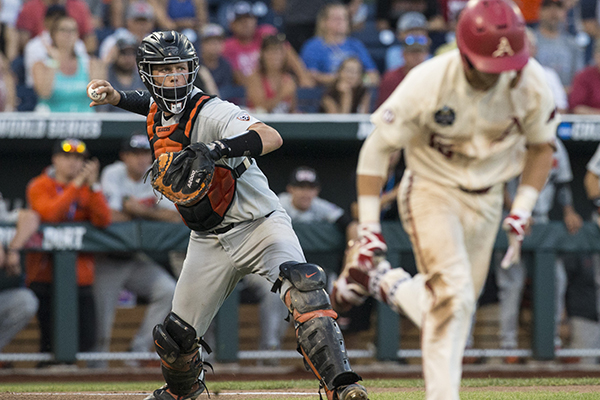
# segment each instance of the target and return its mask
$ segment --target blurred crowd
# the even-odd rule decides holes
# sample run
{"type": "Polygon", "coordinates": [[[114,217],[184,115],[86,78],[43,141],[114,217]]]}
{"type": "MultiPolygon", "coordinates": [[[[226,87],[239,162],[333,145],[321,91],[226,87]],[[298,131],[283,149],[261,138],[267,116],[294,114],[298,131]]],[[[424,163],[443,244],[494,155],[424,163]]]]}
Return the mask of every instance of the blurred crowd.
{"type": "MultiPolygon", "coordinates": [[[[255,0],[0,0],[0,111],[75,112],[122,112],[113,106],[90,107],[85,87],[92,78],[107,79],[117,90],[145,90],[137,71],[136,52],[140,40],[154,30],[181,30],[195,45],[202,63],[196,86],[257,113],[369,113],[383,103],[412,68],[432,57],[456,48],[454,26],[467,0],[255,0]]],[[[98,227],[139,218],[181,224],[178,213],[168,204],[158,208],[150,187],[141,179],[151,160],[146,134],[137,133],[125,139],[119,154],[121,160],[101,171],[98,161],[90,158],[84,143],[74,140],[59,141],[53,150],[52,165],[28,185],[27,201],[36,213],[23,212],[8,221],[18,225],[15,238],[0,256],[0,265],[8,275],[21,275],[19,253],[40,222],[89,221],[98,227]],[[36,227],[31,232],[18,227],[36,227]]],[[[597,0],[517,0],[529,26],[528,39],[532,55],[543,65],[559,111],[577,114],[600,114],[600,14],[597,0]]],[[[149,328],[159,322],[151,316],[162,316],[168,309],[181,261],[175,253],[168,274],[143,254],[108,254],[97,260],[84,253],[77,259],[81,332],[97,332],[96,336],[81,335],[79,346],[82,351],[107,351],[115,309],[123,288],[148,301],[151,309],[131,344],[131,352],[147,351],[152,345],[149,328]],[[147,278],[142,283],[135,276],[147,278]]],[[[557,287],[557,325],[568,314],[574,326],[575,347],[600,347],[598,287],[600,261],[589,257],[575,260],[563,258],[555,270],[564,276],[562,288],[557,287]]],[[[311,222],[324,221],[336,223],[347,236],[351,219],[338,207],[318,198],[320,183],[312,167],[295,170],[282,200],[294,220],[311,222]]],[[[20,293],[22,304],[5,308],[23,311],[7,321],[28,321],[36,311],[43,335],[40,350],[51,351],[51,261],[47,254],[29,254],[25,262],[29,292],[20,293]]],[[[522,267],[498,284],[500,291],[507,290],[502,332],[502,348],[513,349],[519,346],[515,338],[525,278],[522,267]]],[[[582,217],[573,215],[572,194],[563,187],[573,179],[567,156],[558,157],[553,168],[566,167],[567,173],[557,174],[556,189],[568,231],[574,235],[581,226],[582,217]]],[[[394,200],[402,169],[398,154],[383,192],[384,219],[398,219],[394,200]]],[[[600,212],[600,149],[590,162],[584,184],[589,199],[600,212]]],[[[261,349],[280,349],[282,327],[263,318],[261,349]]],[[[11,330],[0,328],[0,349],[24,325],[10,322],[11,330]]],[[[264,288],[249,280],[243,283],[263,297],[264,288]]],[[[546,222],[549,206],[537,216],[546,222]]],[[[545,204],[554,204],[554,188],[545,204]]]]}
{"type": "MultiPolygon", "coordinates": [[[[93,78],[107,78],[118,90],[144,89],[136,68],[135,56],[138,43],[151,31],[173,29],[184,33],[195,45],[203,61],[196,85],[205,91],[236,103],[255,112],[274,113],[370,113],[385,100],[410,69],[429,58],[455,48],[454,26],[466,0],[185,0],[5,0],[0,3],[0,111],[93,112],[116,112],[116,107],[90,108],[84,87],[93,78]]],[[[600,47],[595,44],[600,36],[600,20],[596,0],[516,0],[530,28],[529,39],[533,55],[546,69],[558,108],[564,112],[590,114],[600,113],[600,47]]]]}

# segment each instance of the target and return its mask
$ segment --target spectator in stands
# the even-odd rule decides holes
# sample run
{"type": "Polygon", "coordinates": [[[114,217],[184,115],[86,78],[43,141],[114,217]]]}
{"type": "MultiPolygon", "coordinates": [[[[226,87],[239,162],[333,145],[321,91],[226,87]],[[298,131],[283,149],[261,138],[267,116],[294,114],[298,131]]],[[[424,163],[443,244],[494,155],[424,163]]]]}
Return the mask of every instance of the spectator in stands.
{"type": "Polygon", "coordinates": [[[47,0],[29,0],[24,3],[18,17],[16,25],[19,33],[20,48],[24,48],[25,44],[32,38],[38,35],[45,29],[44,18],[48,7],[55,5],[61,5],[65,7],[67,14],[73,18],[76,22],[78,37],[84,41],[88,53],[93,54],[97,49],[97,39],[94,30],[93,23],[89,8],[87,4],[84,0],[59,0],[55,1],[47,0]]]}
{"type": "Polygon", "coordinates": [[[396,34],[399,44],[390,46],[386,52],[386,71],[394,70],[404,65],[405,59],[403,56],[403,49],[407,46],[418,45],[421,49],[425,49],[429,50],[429,46],[431,41],[428,35],[427,24],[427,20],[423,14],[415,12],[410,12],[403,15],[398,21],[396,34]]]}
{"type": "Polygon", "coordinates": [[[329,85],[322,98],[320,112],[325,113],[345,114],[366,113],[370,113],[371,93],[367,87],[363,84],[364,78],[364,70],[361,61],[355,57],[349,57],[342,62],[337,73],[334,81],[329,85]]]}
{"type": "Polygon", "coordinates": [[[141,0],[137,0],[130,2],[127,10],[125,27],[120,27],[112,34],[106,37],[100,45],[99,53],[99,57],[107,64],[113,61],[116,54],[116,44],[119,39],[124,38],[133,37],[138,43],[154,30],[156,20],[154,8],[148,2],[141,0]]]}
{"type": "Polygon", "coordinates": [[[411,12],[418,12],[424,14],[429,22],[429,29],[435,31],[442,31],[446,29],[446,24],[440,10],[439,0],[376,0],[377,8],[376,12],[377,26],[379,30],[391,29],[397,25],[399,19],[404,13],[411,12]]]}
{"type": "Polygon", "coordinates": [[[373,60],[365,46],[357,39],[349,37],[350,27],[348,10],[343,4],[335,3],[326,6],[321,9],[317,21],[316,35],[304,44],[301,51],[301,57],[318,84],[327,85],[333,82],[336,78],[336,72],[343,61],[349,57],[355,57],[360,60],[366,71],[365,82],[366,86],[376,86],[379,82],[379,73],[373,60]]]}
{"type": "Polygon", "coordinates": [[[12,62],[19,54],[21,50],[19,46],[19,39],[16,27],[16,21],[22,5],[22,0],[13,0],[11,1],[3,1],[0,8],[0,53],[3,53],[7,57],[9,62],[12,62]]]}
{"type": "MultiPolygon", "coordinates": [[[[108,67],[108,79],[116,90],[146,90],[137,70],[136,59],[136,53],[138,45],[136,40],[130,36],[126,36],[119,39],[116,44],[116,58],[108,67]]],[[[107,105],[97,107],[98,112],[126,112],[120,108],[107,105]]]]}
{"type": "Polygon", "coordinates": [[[77,25],[75,20],[69,16],[62,16],[54,20],[50,33],[52,44],[47,47],[47,53],[49,57],[42,61],[37,61],[32,68],[34,89],[38,97],[38,103],[36,110],[40,111],[61,112],[92,112],[95,111],[88,106],[89,102],[86,89],[87,83],[90,79],[103,76],[102,66],[100,60],[90,59],[86,60],[75,52],[75,47],[77,40],[77,25]]]}
{"type": "Polygon", "coordinates": [[[0,214],[0,222],[16,224],[15,234],[6,249],[0,244],[0,297],[0,351],[10,342],[15,335],[25,327],[36,313],[39,303],[37,298],[31,290],[22,286],[22,276],[20,252],[33,234],[37,231],[39,224],[39,216],[34,211],[27,209],[21,209],[13,213],[0,214]]]}
{"type": "MultiPolygon", "coordinates": [[[[546,224],[550,221],[549,214],[554,205],[555,198],[560,206],[565,226],[569,234],[573,235],[577,233],[582,225],[582,219],[573,206],[573,198],[570,183],[573,177],[568,154],[562,142],[557,139],[552,168],[547,181],[539,196],[532,213],[531,224],[546,224]]],[[[503,349],[516,349],[518,345],[518,328],[520,308],[527,272],[525,259],[517,264],[502,267],[501,263],[497,263],[495,272],[498,289],[498,297],[500,301],[500,344],[503,349]]],[[[565,300],[565,293],[567,282],[564,256],[559,256],[556,260],[554,271],[556,275],[555,284],[555,321],[554,342],[557,349],[562,346],[559,329],[564,311],[565,300]]],[[[509,203],[504,205],[505,210],[510,210],[519,182],[518,178],[507,183],[505,198],[509,203]]],[[[513,364],[523,362],[523,358],[510,356],[504,359],[505,363],[513,364]]]]}
{"type": "MultiPolygon", "coordinates": [[[[56,19],[67,16],[67,12],[65,7],[61,5],[52,5],[47,8],[44,20],[44,30],[36,36],[29,40],[26,45],[24,51],[25,79],[25,83],[27,87],[33,88],[34,84],[33,75],[33,66],[39,61],[43,62],[49,59],[48,49],[52,47],[53,43],[50,31],[56,19]]],[[[76,55],[81,58],[84,62],[88,62],[89,58],[85,44],[80,38],[77,38],[74,48],[76,55]]]]}
{"type": "Polygon", "coordinates": [[[117,29],[125,27],[129,29],[126,19],[129,18],[129,13],[133,4],[137,4],[142,3],[148,4],[152,8],[154,20],[158,29],[161,30],[171,30],[176,29],[176,25],[168,15],[166,4],[166,1],[158,0],[110,0],[111,14],[111,22],[113,27],[117,29]]]}
{"type": "MultiPolygon", "coordinates": [[[[163,320],[169,312],[175,287],[175,279],[162,267],[146,255],[141,253],[120,253],[101,255],[97,256],[96,271],[96,279],[93,287],[97,313],[98,332],[95,351],[106,352],[110,350],[111,332],[120,292],[125,289],[148,302],[143,322],[134,336],[129,348],[130,352],[147,352],[153,350],[152,328],[163,320]]],[[[178,223],[183,223],[173,204],[165,199],[159,201],[149,181],[144,182],[144,175],[152,163],[152,156],[147,135],[143,132],[135,132],[122,142],[119,160],[103,169],[101,176],[101,187],[110,207],[112,222],[121,222],[139,219],[178,223]]],[[[130,360],[127,365],[136,366],[135,360],[130,360]]],[[[105,366],[100,362],[97,367],[105,366]]]]}
{"type": "MultiPolygon", "coordinates": [[[[562,113],[568,110],[569,106],[565,89],[556,71],[550,67],[546,66],[542,66],[544,70],[546,81],[551,89],[555,102],[558,111],[562,113]]],[[[529,45],[530,57],[535,57],[537,53],[537,39],[532,29],[527,27],[526,31],[526,35],[529,45]]]]}
{"type": "Polygon", "coordinates": [[[539,20],[540,7],[542,3],[542,0],[516,0],[515,2],[519,7],[527,24],[530,26],[534,26],[539,20]]]}
{"type": "Polygon", "coordinates": [[[598,4],[597,0],[580,0],[578,6],[579,6],[581,22],[581,30],[586,33],[594,40],[598,40],[600,37],[600,17],[598,14],[598,4]]]}
{"type": "Polygon", "coordinates": [[[600,114],[600,41],[596,41],[594,48],[594,64],[585,68],[575,75],[569,96],[569,107],[572,113],[577,114],[600,114]]]}
{"type": "Polygon", "coordinates": [[[207,0],[168,0],[166,3],[166,13],[175,25],[175,30],[181,31],[190,30],[195,31],[199,30],[208,23],[208,9],[207,0]]]}
{"type": "MultiPolygon", "coordinates": [[[[42,223],[81,222],[88,222],[99,228],[106,228],[111,222],[110,210],[102,192],[98,181],[100,164],[96,158],[88,159],[89,154],[85,142],[75,139],[59,139],[53,147],[52,164],[41,174],[30,181],[27,188],[27,200],[31,208],[39,214],[42,223]]],[[[27,254],[26,259],[26,282],[39,299],[40,305],[37,315],[40,329],[40,352],[52,352],[52,331],[53,267],[52,254],[36,252],[27,254]]],[[[96,330],[95,308],[92,287],[94,281],[95,269],[94,254],[81,252],[77,256],[76,267],[78,291],[79,329],[79,351],[91,351],[95,342],[96,330]]]]}
{"type": "MultiPolygon", "coordinates": [[[[257,19],[252,10],[252,6],[247,1],[238,1],[233,6],[229,15],[230,29],[234,35],[225,41],[223,55],[228,60],[232,67],[236,83],[243,86],[246,82],[246,80],[257,70],[262,40],[265,36],[278,34],[276,27],[266,24],[257,26],[257,19]]],[[[313,86],[314,82],[298,55],[290,45],[286,43],[286,68],[290,70],[295,76],[300,86],[305,87],[313,86]]]]}
{"type": "Polygon", "coordinates": [[[16,111],[17,100],[16,93],[16,85],[15,78],[12,72],[9,61],[5,54],[0,53],[0,112],[7,112],[16,111]]]}
{"type": "Polygon", "coordinates": [[[293,170],[286,188],[286,192],[278,194],[279,199],[283,207],[290,216],[293,222],[309,223],[320,222],[329,222],[337,225],[341,232],[345,233],[352,219],[346,214],[342,208],[326,200],[319,197],[321,188],[321,184],[315,169],[305,166],[300,166],[293,170]]]}
{"type": "Polygon", "coordinates": [[[563,0],[543,0],[540,10],[539,17],[539,26],[534,30],[537,41],[537,50],[536,59],[544,66],[550,67],[557,72],[563,85],[568,88],[571,84],[573,78],[576,73],[584,67],[584,54],[581,48],[577,44],[574,37],[565,30],[564,26],[566,19],[566,10],[563,0]]]}
{"type": "Polygon", "coordinates": [[[253,109],[257,112],[278,113],[295,113],[297,100],[296,91],[296,84],[291,76],[285,69],[286,48],[285,35],[279,34],[265,37],[262,42],[258,69],[247,81],[246,88],[247,106],[253,109]]]}
{"type": "Polygon", "coordinates": [[[272,0],[273,6],[282,10],[284,25],[284,31],[289,42],[296,52],[300,52],[303,44],[315,34],[316,22],[319,11],[324,5],[336,2],[338,0],[272,0]],[[273,3],[282,3],[276,5],[273,3]]]}
{"type": "Polygon", "coordinates": [[[231,87],[235,85],[231,66],[227,60],[223,57],[225,34],[224,28],[217,24],[208,24],[201,29],[201,65],[207,67],[219,91],[223,88],[231,87]]]}
{"type": "MultiPolygon", "coordinates": [[[[404,78],[409,71],[416,66],[426,60],[429,56],[429,46],[427,41],[409,36],[402,42],[402,49],[403,65],[395,69],[389,71],[385,73],[379,86],[376,107],[379,107],[391,94],[404,78]]],[[[421,36],[422,38],[426,38],[426,36],[421,36]]]]}
{"type": "MultiPolygon", "coordinates": [[[[600,294],[598,275],[600,268],[600,254],[593,254],[591,264],[584,264],[582,268],[574,274],[569,276],[569,285],[567,289],[567,308],[570,312],[571,334],[571,348],[600,348],[600,329],[599,320],[600,312],[598,298],[600,294]]],[[[590,220],[600,226],[600,145],[586,166],[586,173],[584,179],[584,186],[587,197],[591,204],[593,211],[590,220]]],[[[582,359],[582,363],[596,364],[598,359],[590,356],[582,359]]]]}
{"type": "MultiPolygon", "coordinates": [[[[294,223],[302,223],[307,224],[324,222],[335,224],[338,229],[344,236],[348,240],[356,237],[356,224],[349,215],[340,207],[320,197],[321,183],[316,171],[312,168],[307,166],[299,166],[292,171],[285,192],[278,194],[279,199],[282,206],[286,211],[294,223]]],[[[331,283],[337,276],[339,265],[326,265],[321,262],[320,263],[326,270],[331,283]]],[[[309,258],[308,262],[312,262],[309,258]]]]}

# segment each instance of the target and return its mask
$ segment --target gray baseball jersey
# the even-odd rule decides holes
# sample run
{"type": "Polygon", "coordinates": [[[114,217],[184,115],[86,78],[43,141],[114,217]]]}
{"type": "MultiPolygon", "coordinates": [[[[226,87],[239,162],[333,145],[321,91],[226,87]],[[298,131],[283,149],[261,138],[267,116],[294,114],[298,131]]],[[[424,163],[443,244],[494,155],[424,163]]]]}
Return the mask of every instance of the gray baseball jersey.
{"type": "MultiPolygon", "coordinates": [[[[279,266],[286,261],[305,262],[305,257],[292,227],[290,218],[280,204],[277,195],[269,188],[267,178],[254,161],[237,181],[235,197],[220,227],[233,224],[233,228],[223,233],[200,232],[192,231],[186,256],[174,295],[172,311],[194,327],[200,337],[204,335],[216,313],[227,297],[235,288],[239,280],[251,272],[260,275],[273,283],[279,275],[279,266]]],[[[238,135],[244,132],[253,124],[259,121],[235,105],[214,97],[205,103],[198,115],[190,136],[191,142],[208,142],[238,135]]],[[[242,163],[244,157],[218,160],[219,164],[235,167],[242,163]]],[[[179,115],[174,115],[169,120],[160,120],[162,127],[179,123],[179,115]]],[[[285,281],[280,293],[285,293],[291,285],[285,281]]],[[[192,96],[199,92],[196,88],[192,96]]]]}
{"type": "MultiPolygon", "coordinates": [[[[255,162],[237,180],[236,193],[232,204],[220,226],[256,219],[264,216],[276,209],[281,209],[277,195],[269,188],[267,179],[255,162]]],[[[236,105],[218,98],[213,98],[203,106],[193,127],[190,137],[192,143],[198,142],[209,143],[215,140],[235,136],[246,131],[251,125],[260,121],[241,109],[236,105]]],[[[225,165],[232,168],[236,167],[244,161],[243,156],[242,157],[218,160],[217,164],[225,165]]],[[[171,125],[179,122],[179,116],[175,115],[167,121],[163,118],[162,125],[171,125]]],[[[199,90],[195,89],[191,96],[193,97],[199,90]]]]}

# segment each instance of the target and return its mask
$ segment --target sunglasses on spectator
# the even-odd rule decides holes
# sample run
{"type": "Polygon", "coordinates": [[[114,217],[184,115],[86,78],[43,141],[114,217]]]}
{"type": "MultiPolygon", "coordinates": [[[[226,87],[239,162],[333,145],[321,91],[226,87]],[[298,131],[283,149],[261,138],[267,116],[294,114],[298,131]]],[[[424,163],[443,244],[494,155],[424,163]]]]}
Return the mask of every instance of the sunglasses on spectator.
{"type": "Polygon", "coordinates": [[[61,142],[60,147],[64,153],[86,154],[86,144],[81,141],[74,139],[68,139],[61,142]]]}
{"type": "Polygon", "coordinates": [[[409,35],[404,38],[403,43],[404,45],[411,46],[416,45],[425,46],[429,45],[429,39],[427,36],[423,35],[409,35]]]}

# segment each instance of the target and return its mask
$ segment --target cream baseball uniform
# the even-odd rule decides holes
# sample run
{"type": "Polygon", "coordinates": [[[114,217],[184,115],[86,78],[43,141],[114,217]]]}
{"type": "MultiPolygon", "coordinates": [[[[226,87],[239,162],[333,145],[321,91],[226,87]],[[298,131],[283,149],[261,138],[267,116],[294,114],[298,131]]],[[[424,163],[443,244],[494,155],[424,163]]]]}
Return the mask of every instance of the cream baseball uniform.
{"type": "Polygon", "coordinates": [[[411,239],[420,274],[412,279],[401,269],[394,269],[384,276],[381,286],[395,305],[422,328],[423,361],[427,399],[459,399],[461,363],[476,298],[487,277],[492,249],[501,218],[503,183],[521,173],[524,165],[525,145],[550,142],[554,140],[557,124],[551,92],[546,83],[542,67],[531,58],[513,89],[516,72],[503,72],[497,83],[488,91],[474,90],[467,81],[459,52],[455,50],[425,62],[414,68],[371,118],[376,128],[363,147],[357,170],[359,175],[381,176],[379,167],[369,162],[372,148],[404,149],[407,168],[401,183],[398,200],[403,226],[411,239]]]}

